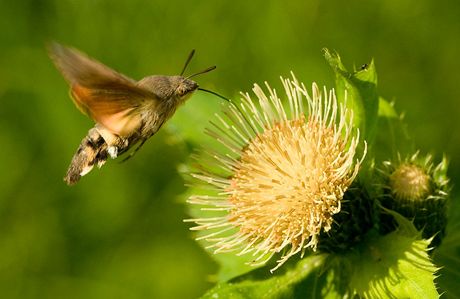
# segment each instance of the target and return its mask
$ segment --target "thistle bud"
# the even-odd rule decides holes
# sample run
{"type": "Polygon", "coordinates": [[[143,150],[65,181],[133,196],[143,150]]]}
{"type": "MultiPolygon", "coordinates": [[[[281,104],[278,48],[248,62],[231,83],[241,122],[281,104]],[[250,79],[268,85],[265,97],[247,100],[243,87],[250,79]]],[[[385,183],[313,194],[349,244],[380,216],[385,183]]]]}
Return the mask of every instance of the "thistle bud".
{"type": "MultiPolygon", "coordinates": [[[[447,166],[447,160],[444,158],[441,163],[434,167],[431,156],[427,156],[423,159],[416,153],[412,157],[401,160],[395,163],[389,162],[384,162],[385,168],[383,171],[384,194],[381,199],[381,203],[384,207],[395,211],[413,221],[416,228],[422,231],[422,236],[427,239],[433,237],[431,245],[435,247],[439,245],[445,233],[445,229],[447,220],[446,211],[446,207],[449,190],[448,185],[448,180],[446,176],[447,166]]],[[[386,233],[395,229],[395,223],[391,221],[391,217],[382,214],[381,223],[381,232],[386,233]]]]}

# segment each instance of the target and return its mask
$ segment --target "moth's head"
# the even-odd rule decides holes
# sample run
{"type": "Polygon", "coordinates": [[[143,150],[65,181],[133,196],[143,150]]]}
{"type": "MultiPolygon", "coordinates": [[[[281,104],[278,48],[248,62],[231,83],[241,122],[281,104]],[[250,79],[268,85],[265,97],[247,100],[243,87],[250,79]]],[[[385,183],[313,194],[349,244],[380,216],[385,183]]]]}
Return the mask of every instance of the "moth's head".
{"type": "Polygon", "coordinates": [[[198,88],[198,84],[194,81],[183,77],[181,76],[174,76],[170,79],[172,79],[172,85],[175,86],[174,94],[180,98],[180,99],[184,100],[191,96],[196,89],[198,88]]]}
{"type": "Polygon", "coordinates": [[[210,67],[202,71],[193,74],[186,77],[182,77],[185,71],[195,52],[195,50],[192,50],[187,59],[180,75],[171,77],[172,85],[175,86],[174,92],[176,96],[177,96],[183,101],[190,97],[194,91],[198,89],[198,84],[194,81],[189,78],[214,70],[215,66],[210,67]]]}

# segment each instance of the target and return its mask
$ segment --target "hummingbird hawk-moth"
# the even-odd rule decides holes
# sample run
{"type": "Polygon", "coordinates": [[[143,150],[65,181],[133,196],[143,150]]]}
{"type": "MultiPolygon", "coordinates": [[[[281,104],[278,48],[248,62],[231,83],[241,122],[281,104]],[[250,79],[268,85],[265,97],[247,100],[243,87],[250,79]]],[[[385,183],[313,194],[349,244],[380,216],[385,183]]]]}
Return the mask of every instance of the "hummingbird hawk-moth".
{"type": "Polygon", "coordinates": [[[191,52],[180,74],[176,76],[152,75],[136,81],[117,72],[73,48],[66,47],[57,43],[52,43],[49,47],[49,55],[70,86],[70,94],[75,104],[80,111],[94,120],[95,125],[83,139],[72,159],[64,180],[69,185],[75,184],[96,165],[100,168],[109,157],[113,159],[126,152],[137,143],[137,146],[125,160],[133,156],[151,136],[155,134],[162,126],[175,112],[178,106],[183,103],[198,89],[213,93],[205,89],[199,88],[197,83],[191,80],[191,77],[214,70],[215,66],[187,77],[182,76],[195,51],[191,52]]]}

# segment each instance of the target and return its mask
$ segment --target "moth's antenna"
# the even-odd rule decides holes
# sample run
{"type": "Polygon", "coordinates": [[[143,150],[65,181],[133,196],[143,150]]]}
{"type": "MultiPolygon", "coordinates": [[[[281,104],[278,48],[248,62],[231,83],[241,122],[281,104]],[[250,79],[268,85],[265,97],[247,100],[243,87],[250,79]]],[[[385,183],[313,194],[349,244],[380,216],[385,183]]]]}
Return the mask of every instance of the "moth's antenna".
{"type": "Polygon", "coordinates": [[[182,70],[180,74],[180,76],[182,76],[191,60],[193,57],[195,52],[195,48],[194,50],[193,48],[189,55],[182,70]]]}
{"type": "Polygon", "coordinates": [[[185,79],[189,79],[195,76],[205,73],[209,72],[217,68],[215,67],[217,66],[211,66],[204,70],[191,75],[185,78],[185,79]]]}
{"type": "Polygon", "coordinates": [[[197,89],[214,95],[226,101],[234,107],[235,107],[246,122],[251,128],[255,134],[256,135],[258,134],[256,129],[254,129],[254,128],[250,122],[246,119],[245,115],[241,110],[238,105],[230,99],[223,96],[213,91],[198,87],[200,88],[197,89]]]}

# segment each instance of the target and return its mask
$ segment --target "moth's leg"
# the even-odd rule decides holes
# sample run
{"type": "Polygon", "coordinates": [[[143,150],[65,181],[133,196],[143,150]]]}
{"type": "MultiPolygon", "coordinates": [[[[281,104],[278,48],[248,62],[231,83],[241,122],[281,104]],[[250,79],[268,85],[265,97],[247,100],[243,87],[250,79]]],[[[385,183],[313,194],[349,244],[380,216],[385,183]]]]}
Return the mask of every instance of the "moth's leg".
{"type": "Polygon", "coordinates": [[[144,144],[148,138],[144,139],[142,139],[139,145],[125,158],[120,162],[124,162],[128,160],[134,156],[137,152],[144,144]]]}
{"type": "Polygon", "coordinates": [[[112,159],[113,159],[117,158],[118,154],[118,147],[114,146],[108,146],[107,151],[107,152],[112,159]]]}
{"type": "Polygon", "coordinates": [[[113,159],[117,158],[119,152],[120,152],[128,147],[128,140],[125,138],[119,136],[110,132],[110,131],[106,129],[102,126],[98,124],[96,127],[98,131],[103,138],[107,145],[107,152],[109,156],[113,159]]]}

